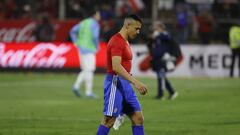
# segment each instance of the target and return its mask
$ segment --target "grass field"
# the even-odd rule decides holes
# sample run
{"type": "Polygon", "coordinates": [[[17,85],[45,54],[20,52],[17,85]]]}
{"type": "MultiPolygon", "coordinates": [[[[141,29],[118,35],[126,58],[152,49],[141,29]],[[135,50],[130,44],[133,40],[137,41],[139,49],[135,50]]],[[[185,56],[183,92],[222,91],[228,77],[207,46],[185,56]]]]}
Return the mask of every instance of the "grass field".
{"type": "MultiPolygon", "coordinates": [[[[63,73],[58,74],[50,73],[2,73],[0,75],[0,135],[94,135],[97,129],[102,116],[102,110],[103,102],[102,98],[103,92],[103,75],[99,74],[95,76],[95,80],[94,91],[102,97],[97,100],[93,100],[85,98],[76,98],[71,91],[72,84],[76,78],[76,74],[70,73],[71,74],[63,73]]],[[[160,101],[153,99],[156,93],[156,80],[148,78],[138,78],[148,85],[150,91],[147,96],[138,96],[142,106],[145,118],[145,134],[148,135],[240,135],[240,79],[171,79],[175,88],[179,91],[179,97],[173,101],[166,100],[160,101]]],[[[110,130],[110,135],[131,135],[130,120],[126,121],[119,131],[110,130]]]]}

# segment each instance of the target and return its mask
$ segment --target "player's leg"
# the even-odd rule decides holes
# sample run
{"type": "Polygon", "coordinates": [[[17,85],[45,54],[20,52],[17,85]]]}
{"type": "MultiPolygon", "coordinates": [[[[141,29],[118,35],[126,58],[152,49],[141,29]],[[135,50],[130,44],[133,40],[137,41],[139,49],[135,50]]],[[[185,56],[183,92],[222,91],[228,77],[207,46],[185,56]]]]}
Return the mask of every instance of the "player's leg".
{"type": "Polygon", "coordinates": [[[129,117],[132,123],[132,129],[133,135],[144,135],[143,119],[143,115],[142,113],[140,104],[138,99],[130,83],[124,79],[120,79],[121,85],[118,87],[122,87],[123,91],[122,92],[124,96],[123,97],[123,109],[122,113],[127,114],[129,117]]]}
{"type": "Polygon", "coordinates": [[[165,85],[167,90],[169,94],[169,99],[173,100],[174,99],[178,96],[178,93],[175,91],[170,82],[167,78],[166,76],[165,79],[165,85]]]}
{"type": "Polygon", "coordinates": [[[157,73],[158,89],[158,90],[156,98],[158,99],[162,99],[163,97],[163,91],[165,87],[165,76],[163,72],[159,70],[160,71],[155,72],[157,73]]]}
{"type": "Polygon", "coordinates": [[[86,71],[85,74],[85,81],[86,91],[85,92],[86,96],[89,96],[94,95],[93,92],[92,88],[93,90],[93,77],[94,73],[91,71],[86,71]]]}
{"type": "Polygon", "coordinates": [[[232,49],[231,63],[230,68],[230,77],[234,77],[234,70],[235,60],[236,56],[235,49],[232,49]]]}
{"type": "Polygon", "coordinates": [[[134,112],[129,114],[128,115],[132,123],[132,131],[133,135],[144,135],[144,127],[143,125],[144,119],[143,115],[141,111],[136,111],[138,112],[134,112]]]}
{"type": "Polygon", "coordinates": [[[97,132],[96,135],[108,135],[109,132],[111,127],[112,127],[115,121],[116,117],[110,116],[104,116],[99,127],[97,132]]]}
{"type": "Polygon", "coordinates": [[[240,48],[237,49],[238,62],[238,74],[239,76],[237,77],[240,77],[240,48]]]}
{"type": "Polygon", "coordinates": [[[121,113],[122,107],[122,95],[120,91],[117,87],[118,83],[118,77],[116,76],[111,75],[107,75],[104,82],[104,110],[103,108],[104,117],[98,129],[97,134],[98,135],[107,135],[110,129],[113,125],[115,121],[117,116],[121,113]]]}
{"type": "Polygon", "coordinates": [[[96,65],[95,54],[89,53],[85,55],[84,56],[84,60],[83,58],[84,64],[84,74],[85,72],[84,77],[85,85],[86,89],[85,87],[85,92],[86,96],[90,97],[97,98],[97,94],[96,96],[93,92],[93,82],[94,72],[96,68],[96,65]]]}
{"type": "Polygon", "coordinates": [[[80,60],[81,62],[80,67],[82,71],[78,74],[77,80],[75,82],[73,86],[73,91],[76,96],[80,96],[79,88],[80,88],[82,83],[84,80],[85,73],[84,70],[84,65],[83,67],[84,63],[84,60],[83,62],[84,56],[85,55],[81,55],[81,57],[79,54],[79,59],[82,59],[80,60]]]}
{"type": "Polygon", "coordinates": [[[73,87],[73,89],[72,89],[76,96],[80,96],[80,94],[79,90],[80,86],[83,81],[84,76],[84,72],[80,72],[78,75],[77,79],[74,84],[73,87]]]}
{"type": "Polygon", "coordinates": [[[75,82],[73,87],[76,89],[79,89],[82,82],[83,82],[84,77],[84,73],[82,70],[78,75],[77,80],[75,82]]]}

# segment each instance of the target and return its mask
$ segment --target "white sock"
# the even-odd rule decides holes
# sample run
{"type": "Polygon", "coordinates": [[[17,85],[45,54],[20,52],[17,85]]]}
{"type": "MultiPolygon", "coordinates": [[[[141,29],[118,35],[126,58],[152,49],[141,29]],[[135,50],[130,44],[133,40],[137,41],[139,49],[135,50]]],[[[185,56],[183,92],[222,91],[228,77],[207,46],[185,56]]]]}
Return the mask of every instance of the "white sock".
{"type": "Polygon", "coordinates": [[[86,71],[85,74],[85,80],[86,92],[85,90],[86,94],[85,92],[86,95],[90,95],[94,92],[92,92],[93,82],[93,71],[86,71]]]}

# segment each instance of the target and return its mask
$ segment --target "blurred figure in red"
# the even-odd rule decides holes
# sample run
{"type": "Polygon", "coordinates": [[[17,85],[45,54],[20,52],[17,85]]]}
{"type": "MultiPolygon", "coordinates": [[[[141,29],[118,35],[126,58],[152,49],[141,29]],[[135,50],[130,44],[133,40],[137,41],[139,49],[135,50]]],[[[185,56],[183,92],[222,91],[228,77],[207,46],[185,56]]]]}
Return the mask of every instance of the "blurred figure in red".
{"type": "Polygon", "coordinates": [[[211,42],[213,29],[213,25],[214,21],[213,16],[208,12],[210,11],[204,10],[202,12],[201,10],[199,14],[196,18],[198,25],[198,32],[200,40],[202,44],[209,44],[211,42]]]}

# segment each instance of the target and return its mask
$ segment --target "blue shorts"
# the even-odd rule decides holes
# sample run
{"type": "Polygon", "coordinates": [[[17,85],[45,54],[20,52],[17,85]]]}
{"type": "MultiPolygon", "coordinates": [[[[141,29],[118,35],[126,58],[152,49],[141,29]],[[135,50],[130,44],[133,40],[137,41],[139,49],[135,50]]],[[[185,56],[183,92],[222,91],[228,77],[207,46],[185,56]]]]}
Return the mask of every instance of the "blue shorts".
{"type": "Polygon", "coordinates": [[[103,111],[104,115],[108,116],[112,116],[116,117],[120,115],[121,114],[128,114],[132,112],[134,112],[141,111],[141,107],[137,97],[129,81],[126,80],[116,75],[107,74],[104,83],[104,109],[103,111]]]}

